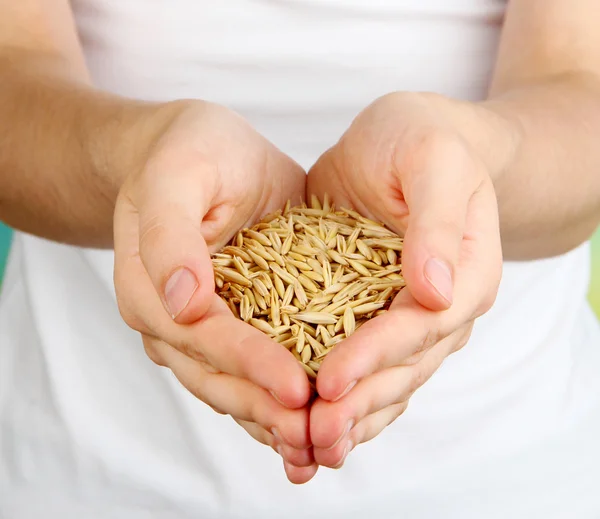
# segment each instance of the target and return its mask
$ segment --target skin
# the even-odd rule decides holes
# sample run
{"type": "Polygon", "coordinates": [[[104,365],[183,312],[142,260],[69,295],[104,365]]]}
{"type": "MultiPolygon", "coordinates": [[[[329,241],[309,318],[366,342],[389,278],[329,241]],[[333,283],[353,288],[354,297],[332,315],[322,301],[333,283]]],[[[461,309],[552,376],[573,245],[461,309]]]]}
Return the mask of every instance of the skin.
{"type": "Polygon", "coordinates": [[[280,452],[285,461],[287,474],[291,481],[303,482],[316,472],[308,431],[310,389],[304,371],[289,352],[257,330],[236,318],[215,292],[210,254],[222,248],[238,229],[249,225],[265,214],[282,207],[287,199],[300,203],[304,190],[306,174],[298,165],[258,134],[238,115],[222,107],[205,103],[194,103],[187,106],[156,142],[143,168],[126,179],[119,192],[114,216],[115,284],[120,311],[127,324],[141,333],[146,352],[154,362],[170,369],[187,389],[217,412],[230,415],[254,438],[280,452]]]}
{"type": "Polygon", "coordinates": [[[339,205],[350,205],[405,235],[403,266],[408,289],[398,296],[387,314],[371,321],[327,356],[316,380],[320,396],[311,409],[310,426],[315,459],[321,466],[340,467],[353,447],[375,437],[406,409],[410,396],[431,377],[447,355],[461,348],[468,340],[475,319],[491,308],[500,280],[502,255],[511,260],[535,259],[565,253],[588,239],[600,222],[600,154],[596,143],[600,125],[600,39],[591,15],[598,8],[592,1],[540,0],[513,0],[509,5],[497,66],[488,99],[480,103],[468,103],[433,94],[397,92],[383,97],[360,113],[340,141],[323,155],[308,174],[308,194],[330,193],[339,205]],[[431,259],[447,268],[429,269],[431,259]]]}
{"type": "Polygon", "coordinates": [[[252,437],[281,453],[288,478],[295,483],[307,482],[316,472],[309,436],[308,407],[310,388],[305,372],[288,352],[253,328],[235,319],[215,294],[209,253],[218,251],[240,228],[283,205],[289,199],[298,204],[304,195],[306,174],[297,164],[256,132],[243,118],[223,107],[193,99],[155,105],[114,96],[92,89],[83,61],[67,0],[0,0],[0,187],[0,218],[18,229],[50,239],[80,246],[115,247],[115,285],[119,308],[126,323],[141,334],[145,349],[152,361],[173,371],[184,387],[218,412],[231,415],[252,437]]]}
{"type": "Polygon", "coordinates": [[[406,409],[410,395],[432,375],[445,357],[466,343],[474,320],[494,304],[503,259],[534,259],[563,253],[587,240],[600,219],[600,148],[596,143],[600,125],[600,34],[595,30],[594,0],[511,0],[489,99],[480,103],[467,103],[432,94],[397,92],[381,98],[362,112],[336,145],[325,153],[308,174],[308,193],[330,193],[339,204],[348,204],[405,234],[404,266],[408,287],[396,300],[391,311],[367,324],[326,358],[317,380],[320,397],[310,408],[307,376],[288,353],[247,325],[234,319],[214,293],[209,256],[241,228],[290,199],[301,200],[306,177],[298,165],[253,130],[246,121],[225,108],[191,99],[161,104],[144,103],[99,92],[91,86],[67,0],[0,0],[0,218],[16,228],[53,240],[82,246],[115,247],[115,284],[122,318],[140,333],[149,358],[173,371],[186,388],[217,411],[231,415],[251,436],[280,452],[289,481],[301,484],[313,478],[318,466],[339,467],[354,446],[373,438],[406,409]]]}

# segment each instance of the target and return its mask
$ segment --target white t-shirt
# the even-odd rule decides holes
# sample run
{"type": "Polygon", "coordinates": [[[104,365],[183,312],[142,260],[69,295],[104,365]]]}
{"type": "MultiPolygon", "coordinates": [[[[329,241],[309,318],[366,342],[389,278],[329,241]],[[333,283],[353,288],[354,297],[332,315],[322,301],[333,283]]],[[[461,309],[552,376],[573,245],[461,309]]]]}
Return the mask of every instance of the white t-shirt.
{"type": "MultiPolygon", "coordinates": [[[[341,471],[322,470],[307,486],[292,486],[285,478],[279,457],[250,438],[232,419],[218,415],[186,392],[167,370],[156,367],[146,357],[138,335],[126,327],[118,314],[112,281],[112,253],[73,248],[17,234],[0,301],[0,517],[10,519],[267,518],[546,519],[590,519],[600,517],[600,329],[585,301],[590,267],[587,244],[561,257],[526,263],[507,263],[495,308],[478,320],[470,344],[449,358],[429,382],[415,394],[407,412],[377,438],[356,448],[341,471]]],[[[340,136],[355,115],[379,95],[396,90],[427,90],[467,99],[483,98],[493,64],[505,4],[496,0],[72,0],[89,68],[98,86],[131,97],[156,100],[195,97],[222,103],[242,113],[268,138],[306,167],[340,136]]]]}

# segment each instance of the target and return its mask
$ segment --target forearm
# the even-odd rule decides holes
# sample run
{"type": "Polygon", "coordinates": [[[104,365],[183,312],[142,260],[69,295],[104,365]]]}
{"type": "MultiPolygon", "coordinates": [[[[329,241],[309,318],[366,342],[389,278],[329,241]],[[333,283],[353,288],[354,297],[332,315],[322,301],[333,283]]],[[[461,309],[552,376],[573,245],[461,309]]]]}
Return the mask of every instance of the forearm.
{"type": "Polygon", "coordinates": [[[499,201],[505,256],[511,259],[527,259],[563,253],[580,244],[592,234],[600,219],[600,149],[598,138],[600,130],[600,37],[596,22],[597,3],[593,0],[512,0],[508,4],[489,99],[475,107],[480,116],[470,131],[469,139],[481,153],[493,178],[499,201]]]}
{"type": "Polygon", "coordinates": [[[177,105],[157,105],[124,99],[97,91],[85,81],[69,73],[68,66],[57,57],[17,51],[0,53],[0,183],[0,219],[16,228],[50,239],[85,246],[104,247],[112,244],[112,219],[115,200],[122,181],[132,169],[140,167],[145,153],[177,110],[177,105]]]}
{"type": "Polygon", "coordinates": [[[598,138],[600,134],[600,84],[596,78],[585,75],[564,75],[543,83],[504,93],[490,99],[483,106],[507,121],[515,130],[514,147],[506,163],[497,163],[491,170],[498,196],[505,249],[514,259],[526,259],[563,253],[579,245],[591,236],[600,221],[600,148],[598,138]]]}
{"type": "Polygon", "coordinates": [[[600,132],[600,84],[588,76],[565,75],[534,84],[492,94],[488,100],[476,104],[451,102],[438,97],[433,101],[437,109],[441,111],[482,159],[494,183],[498,199],[503,247],[506,259],[520,260],[552,256],[569,251],[589,238],[600,221],[600,147],[598,139],[600,132]]]}

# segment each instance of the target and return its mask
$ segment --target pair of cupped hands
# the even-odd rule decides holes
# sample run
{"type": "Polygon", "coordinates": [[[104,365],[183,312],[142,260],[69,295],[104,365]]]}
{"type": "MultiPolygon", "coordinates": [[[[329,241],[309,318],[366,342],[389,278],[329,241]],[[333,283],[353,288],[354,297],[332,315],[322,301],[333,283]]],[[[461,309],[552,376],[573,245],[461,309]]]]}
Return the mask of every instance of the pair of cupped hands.
{"type": "Polygon", "coordinates": [[[288,479],[295,483],[307,483],[321,466],[339,468],[356,445],[371,440],[405,411],[411,395],[432,376],[446,357],[467,343],[475,319],[491,308],[500,282],[502,260],[497,205],[492,181],[477,153],[460,137],[451,117],[442,116],[435,108],[435,95],[396,93],[381,97],[359,114],[337,144],[325,152],[308,173],[258,133],[242,117],[221,106],[197,101],[189,101],[155,141],[145,165],[127,179],[120,190],[115,213],[115,283],[120,311],[127,324],[142,334],[144,348],[152,361],[171,370],[184,387],[217,412],[229,415],[255,439],[281,454],[288,479]],[[215,294],[211,255],[225,245],[239,229],[251,225],[264,215],[315,194],[322,199],[326,192],[338,207],[350,207],[404,235],[403,273],[407,283],[386,313],[371,320],[333,350],[324,361],[317,377],[318,398],[313,399],[306,373],[291,353],[256,329],[234,317],[225,303],[215,294]]]}

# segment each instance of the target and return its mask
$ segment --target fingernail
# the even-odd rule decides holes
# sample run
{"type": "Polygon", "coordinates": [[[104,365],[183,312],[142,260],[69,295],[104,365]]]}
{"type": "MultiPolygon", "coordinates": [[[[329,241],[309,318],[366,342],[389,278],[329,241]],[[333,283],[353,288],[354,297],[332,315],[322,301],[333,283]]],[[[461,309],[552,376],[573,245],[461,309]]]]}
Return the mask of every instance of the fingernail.
{"type": "Polygon", "coordinates": [[[344,430],[337,440],[335,441],[333,445],[326,449],[327,450],[331,450],[336,447],[339,443],[352,429],[354,425],[354,419],[350,419],[347,424],[344,430]]]}
{"type": "Polygon", "coordinates": [[[269,390],[270,393],[276,401],[280,404],[285,407],[285,405],[281,400],[277,393],[275,391],[271,390],[269,390]]]}
{"type": "Polygon", "coordinates": [[[352,388],[356,385],[357,381],[358,380],[353,380],[355,381],[350,382],[341,394],[332,401],[337,401],[344,397],[344,396],[350,392],[352,388]]]}
{"type": "Polygon", "coordinates": [[[284,458],[283,449],[281,445],[277,445],[276,448],[277,451],[279,455],[283,458],[284,458]]]}
{"type": "Polygon", "coordinates": [[[165,299],[167,308],[173,320],[185,309],[198,287],[198,282],[194,274],[188,268],[180,268],[171,275],[165,286],[165,299]]]}
{"type": "Polygon", "coordinates": [[[424,267],[424,273],[425,277],[435,289],[447,302],[451,304],[453,299],[453,278],[451,269],[447,263],[436,258],[430,258],[426,263],[424,267]]]}
{"type": "Polygon", "coordinates": [[[342,467],[345,461],[348,454],[349,454],[353,447],[352,440],[348,440],[348,441],[345,448],[340,462],[334,467],[332,468],[337,469],[338,469],[342,467]]]}

